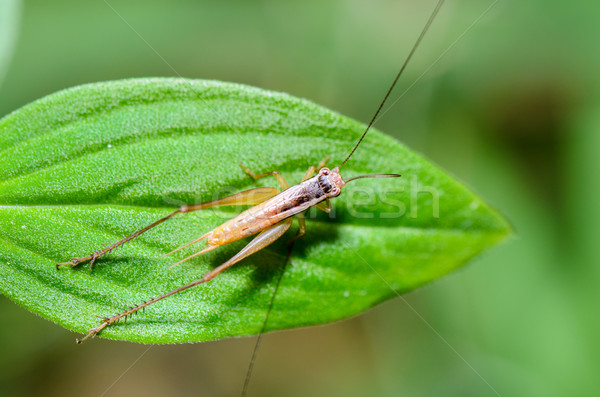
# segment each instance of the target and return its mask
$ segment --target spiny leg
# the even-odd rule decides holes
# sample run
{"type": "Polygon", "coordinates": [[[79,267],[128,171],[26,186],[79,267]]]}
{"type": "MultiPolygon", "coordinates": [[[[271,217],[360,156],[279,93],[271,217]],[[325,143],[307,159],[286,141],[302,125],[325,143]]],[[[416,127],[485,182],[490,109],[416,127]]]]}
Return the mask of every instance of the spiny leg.
{"type": "Polygon", "coordinates": [[[109,318],[103,318],[103,323],[96,327],[89,330],[87,335],[82,339],[77,341],[79,344],[87,339],[96,335],[109,325],[113,324],[123,318],[127,318],[138,311],[145,308],[154,303],[200,284],[205,283],[210,281],[222,272],[236,263],[269,245],[282,236],[290,227],[293,218],[289,218],[265,230],[259,234],[239,252],[226,262],[205,274],[202,278],[157,297],[142,303],[109,318]]]}
{"type": "Polygon", "coordinates": [[[74,258],[71,261],[57,264],[57,268],[67,265],[74,267],[85,262],[90,262],[90,269],[98,258],[110,252],[116,248],[138,237],[147,231],[155,227],[178,214],[182,214],[216,206],[239,205],[254,205],[266,200],[279,193],[278,189],[270,187],[260,187],[241,192],[219,199],[203,203],[192,205],[184,205],[175,211],[126,237],[121,240],[109,245],[104,248],[84,257],[74,258]]]}
{"type": "Polygon", "coordinates": [[[67,262],[59,263],[56,265],[57,269],[63,266],[70,265],[74,267],[80,264],[88,261],[90,262],[89,267],[91,268],[98,258],[110,252],[116,248],[136,238],[140,235],[178,214],[183,213],[182,209],[186,206],[184,206],[162,218],[124,238],[121,240],[109,245],[104,248],[94,252],[90,255],[84,257],[74,258],[67,262]]]}

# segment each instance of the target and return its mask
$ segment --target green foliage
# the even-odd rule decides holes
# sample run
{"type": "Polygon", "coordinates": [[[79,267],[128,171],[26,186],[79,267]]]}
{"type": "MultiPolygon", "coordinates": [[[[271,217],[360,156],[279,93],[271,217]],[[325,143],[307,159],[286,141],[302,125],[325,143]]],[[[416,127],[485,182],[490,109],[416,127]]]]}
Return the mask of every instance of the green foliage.
{"type": "MultiPolygon", "coordinates": [[[[234,254],[245,242],[228,245],[170,270],[169,265],[195,251],[188,251],[166,258],[161,255],[211,229],[237,213],[235,207],[200,211],[173,219],[98,261],[91,272],[87,267],[57,270],[54,264],[88,254],[164,216],[180,204],[206,201],[261,184],[277,186],[270,178],[256,183],[240,170],[239,162],[258,172],[278,170],[292,183],[299,180],[309,165],[315,165],[328,154],[333,167],[342,161],[365,126],[312,103],[289,96],[239,85],[208,81],[169,79],[135,79],[82,86],[56,93],[22,108],[0,121],[0,292],[26,308],[69,329],[82,333],[98,324],[98,316],[106,316],[193,281],[234,254]]],[[[460,266],[475,255],[506,237],[511,231],[505,220],[457,181],[389,137],[373,130],[341,173],[346,177],[373,172],[401,172],[404,178],[361,180],[349,184],[334,202],[333,216],[308,212],[307,235],[297,243],[281,282],[266,329],[271,330],[326,323],[358,314],[380,302],[435,279],[460,266]]],[[[107,328],[101,337],[148,343],[196,342],[257,333],[261,328],[278,273],[284,269],[287,237],[238,264],[209,283],[154,304],[133,319],[107,328]]]]}

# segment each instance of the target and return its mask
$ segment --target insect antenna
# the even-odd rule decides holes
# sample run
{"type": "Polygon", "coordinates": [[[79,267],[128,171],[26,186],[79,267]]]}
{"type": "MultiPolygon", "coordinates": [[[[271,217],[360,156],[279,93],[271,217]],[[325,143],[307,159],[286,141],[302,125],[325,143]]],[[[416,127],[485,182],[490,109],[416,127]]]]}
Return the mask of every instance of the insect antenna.
{"type": "Polygon", "coordinates": [[[345,183],[358,179],[367,178],[387,178],[400,177],[403,175],[399,174],[364,174],[366,175],[361,175],[350,178],[345,180],[345,183]]]}
{"type": "Polygon", "coordinates": [[[419,37],[413,46],[409,54],[405,60],[394,80],[368,125],[359,140],[350,153],[338,168],[340,168],[347,162],[357,149],[376,120],[381,110],[389,97],[400,77],[403,73],[416,50],[420,44],[427,31],[428,31],[445,0],[439,0],[439,1],[422,31],[419,37]]]}
{"type": "Polygon", "coordinates": [[[282,278],[287,266],[291,259],[292,250],[294,242],[292,241],[288,246],[288,250],[286,259],[283,267],[279,273],[275,286],[275,288],[271,297],[264,321],[260,332],[257,337],[247,371],[246,376],[243,387],[241,397],[245,397],[247,392],[251,377],[256,357],[260,344],[263,335],[265,331],[269,316],[273,306],[274,300],[280,285],[282,278]]]}
{"type": "MultiPolygon", "coordinates": [[[[445,0],[439,0],[421,33],[392,83],[374,115],[359,140],[350,153],[345,159],[337,168],[341,168],[351,157],[359,146],[374,123],[383,107],[388,99],[396,84],[406,68],[409,62],[438,13],[445,0]]],[[[271,297],[264,321],[260,332],[257,337],[248,368],[241,396],[245,397],[248,389],[258,349],[264,332],[265,332],[271,310],[285,270],[291,258],[293,242],[288,247],[287,258],[279,274],[275,285],[275,289],[271,297]]],[[[353,177],[346,180],[345,183],[358,179],[367,178],[385,178],[400,177],[400,174],[367,174],[353,177]]]]}

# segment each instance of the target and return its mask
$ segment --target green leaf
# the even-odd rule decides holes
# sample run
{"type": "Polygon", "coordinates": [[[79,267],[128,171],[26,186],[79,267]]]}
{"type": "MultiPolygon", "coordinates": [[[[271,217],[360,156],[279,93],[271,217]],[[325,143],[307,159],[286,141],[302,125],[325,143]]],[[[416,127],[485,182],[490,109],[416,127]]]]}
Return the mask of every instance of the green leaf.
{"type": "MultiPolygon", "coordinates": [[[[278,186],[272,177],[253,182],[237,165],[243,163],[256,172],[278,170],[291,182],[299,181],[307,168],[331,154],[330,166],[340,165],[365,126],[312,103],[283,94],[228,83],[174,79],[138,79],[85,85],[54,94],[21,108],[0,121],[0,286],[2,293],[24,307],[71,330],[83,333],[98,324],[98,316],[106,316],[191,282],[232,256],[246,243],[240,241],[198,257],[170,270],[168,266],[194,252],[194,248],[168,258],[161,255],[213,228],[240,211],[232,207],[199,211],[172,219],[98,261],[91,271],[84,265],[74,269],[55,269],[55,264],[90,253],[162,217],[181,204],[201,202],[260,185],[278,186]]],[[[353,316],[385,300],[443,276],[510,234],[510,227],[502,217],[461,184],[396,141],[373,130],[341,172],[346,177],[367,173],[403,173],[403,179],[361,179],[345,186],[330,215],[310,210],[307,215],[307,235],[295,244],[290,264],[285,268],[286,244],[293,232],[218,276],[215,280],[149,306],[143,314],[104,329],[102,337],[148,343],[194,342],[259,333],[280,271],[285,269],[266,329],[273,330],[324,323],[353,316]]]]}

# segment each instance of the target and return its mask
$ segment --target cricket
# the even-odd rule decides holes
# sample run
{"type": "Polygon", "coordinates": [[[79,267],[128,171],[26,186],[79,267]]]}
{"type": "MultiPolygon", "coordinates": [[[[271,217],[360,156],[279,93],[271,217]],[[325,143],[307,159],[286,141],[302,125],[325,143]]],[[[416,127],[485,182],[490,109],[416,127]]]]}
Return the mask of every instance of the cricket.
{"type": "Polygon", "coordinates": [[[241,163],[242,171],[255,180],[273,175],[282,190],[272,187],[262,187],[246,190],[226,197],[203,203],[182,206],[168,215],[108,246],[83,257],[74,258],[67,262],[56,264],[57,268],[77,266],[87,262],[91,269],[96,261],[116,248],[138,237],[145,232],[178,215],[218,206],[252,206],[238,215],[192,241],[166,254],[167,256],[205,240],[207,246],[173,265],[175,266],[214,249],[257,234],[249,243],[230,259],[207,273],[203,277],[192,282],[143,302],[110,317],[101,317],[101,323],[88,331],[87,335],[76,341],[80,343],[96,335],[109,326],[138,312],[157,302],[196,286],[211,281],[221,273],[245,258],[268,246],[284,235],[290,229],[294,217],[298,223],[298,232],[288,243],[288,250],[291,243],[306,234],[306,227],[303,212],[314,206],[319,210],[329,213],[331,209],[330,200],[340,195],[343,187],[350,182],[364,178],[390,178],[401,177],[401,174],[374,174],[360,175],[345,179],[341,175],[341,169],[351,158],[375,122],[402,74],[442,6],[445,0],[440,0],[436,6],[368,125],[346,158],[337,166],[331,169],[326,167],[329,156],[316,166],[310,166],[299,184],[291,186],[277,170],[257,175],[241,163]]]}

